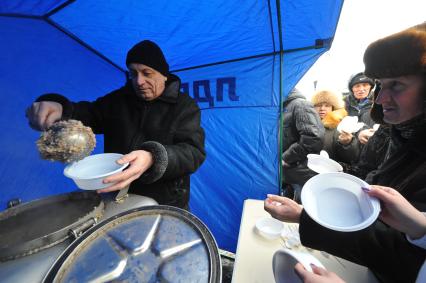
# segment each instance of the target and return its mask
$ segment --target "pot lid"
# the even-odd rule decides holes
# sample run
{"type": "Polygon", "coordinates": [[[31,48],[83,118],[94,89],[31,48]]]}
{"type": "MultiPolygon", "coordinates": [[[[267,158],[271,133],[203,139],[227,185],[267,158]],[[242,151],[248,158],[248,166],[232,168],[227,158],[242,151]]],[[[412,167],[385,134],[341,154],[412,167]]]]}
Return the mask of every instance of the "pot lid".
{"type": "Polygon", "coordinates": [[[10,208],[0,214],[0,261],[6,261],[29,255],[53,246],[64,241],[70,237],[74,231],[78,231],[80,226],[85,226],[89,222],[93,222],[92,225],[102,216],[104,205],[99,195],[92,192],[74,192],[41,199],[33,201],[10,208]]]}
{"type": "Polygon", "coordinates": [[[221,269],[220,258],[216,242],[208,229],[200,220],[190,213],[184,210],[169,206],[148,206],[126,211],[102,222],[89,230],[70,245],[52,267],[45,278],[45,282],[105,282],[109,281],[130,282],[221,282],[221,269]]]}

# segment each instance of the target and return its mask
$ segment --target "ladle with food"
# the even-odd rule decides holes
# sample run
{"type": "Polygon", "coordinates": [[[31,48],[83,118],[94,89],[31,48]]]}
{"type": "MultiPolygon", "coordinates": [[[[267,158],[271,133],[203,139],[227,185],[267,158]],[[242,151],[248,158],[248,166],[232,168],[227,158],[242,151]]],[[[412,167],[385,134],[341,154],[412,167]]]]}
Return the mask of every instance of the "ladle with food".
{"type": "MultiPolygon", "coordinates": [[[[111,157],[111,154],[101,154],[87,158],[92,152],[96,144],[95,136],[91,128],[83,125],[82,122],[75,120],[62,120],[54,123],[45,131],[41,135],[36,143],[42,159],[61,162],[68,163],[64,170],[65,176],[73,179],[76,184],[80,189],[91,190],[97,190],[109,185],[102,184],[102,179],[107,176],[123,170],[128,164],[121,165],[109,163],[114,162],[114,156],[117,160],[118,153],[111,157]]],[[[119,191],[115,199],[121,201],[127,195],[128,187],[119,191]]]]}
{"type": "MultiPolygon", "coordinates": [[[[123,155],[115,154],[100,154],[87,158],[92,152],[96,144],[96,138],[91,128],[83,125],[80,121],[74,120],[67,120],[53,123],[47,130],[43,132],[37,141],[37,145],[41,158],[53,161],[58,161],[68,163],[64,170],[64,175],[74,180],[79,189],[88,190],[97,190],[110,185],[101,183],[103,178],[123,170],[128,164],[121,165],[115,164],[114,160],[123,155]]],[[[127,195],[128,187],[119,191],[116,200],[121,200],[127,195]]]]}
{"type": "MultiPolygon", "coordinates": [[[[116,160],[120,158],[117,154],[113,155],[116,159],[112,158],[110,153],[91,155],[96,143],[95,135],[91,128],[86,126],[80,121],[71,119],[67,120],[62,120],[62,115],[63,109],[60,103],[47,101],[49,102],[34,102],[26,111],[26,115],[32,128],[42,132],[36,143],[41,158],[47,160],[65,163],[64,175],[72,179],[80,189],[91,190],[98,190],[105,187],[103,179],[121,171],[127,167],[128,163],[122,164],[117,164],[116,160]]],[[[120,200],[127,196],[128,186],[119,191],[115,200],[120,200]]],[[[111,182],[106,186],[112,186],[111,182]]]]}
{"type": "Polygon", "coordinates": [[[95,136],[91,128],[83,125],[80,121],[74,120],[65,120],[56,122],[45,131],[41,135],[36,143],[42,159],[54,161],[59,161],[65,163],[69,163],[80,160],[90,155],[96,144],[95,136]]]}

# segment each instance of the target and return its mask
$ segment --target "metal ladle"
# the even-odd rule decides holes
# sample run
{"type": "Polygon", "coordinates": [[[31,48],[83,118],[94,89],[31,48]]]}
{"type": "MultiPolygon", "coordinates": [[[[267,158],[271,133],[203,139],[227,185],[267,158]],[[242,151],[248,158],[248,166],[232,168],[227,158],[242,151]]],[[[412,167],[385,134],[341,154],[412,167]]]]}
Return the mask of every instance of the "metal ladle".
{"type": "Polygon", "coordinates": [[[64,121],[59,121],[55,123],[46,131],[42,133],[36,143],[42,159],[67,163],[78,161],[91,154],[96,144],[95,136],[91,128],[83,125],[80,121],[74,120],[68,120],[64,121]]]}
{"type": "MultiPolygon", "coordinates": [[[[64,121],[60,121],[53,124],[47,131],[43,132],[37,141],[37,145],[41,158],[53,161],[58,161],[66,163],[69,163],[80,160],[90,155],[96,144],[95,136],[91,128],[83,125],[80,121],[74,120],[68,120],[64,121]]],[[[115,198],[116,203],[122,203],[126,199],[129,186],[119,191],[115,198]]]]}

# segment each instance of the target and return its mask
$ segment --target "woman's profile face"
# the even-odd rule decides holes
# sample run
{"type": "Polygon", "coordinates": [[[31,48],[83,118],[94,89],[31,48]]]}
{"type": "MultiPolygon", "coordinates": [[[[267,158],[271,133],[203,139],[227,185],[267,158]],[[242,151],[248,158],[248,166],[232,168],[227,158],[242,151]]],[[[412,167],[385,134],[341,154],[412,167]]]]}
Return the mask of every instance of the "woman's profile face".
{"type": "Polygon", "coordinates": [[[424,78],[420,75],[407,75],[409,76],[404,76],[392,78],[380,78],[381,89],[374,103],[380,104],[383,108],[384,122],[391,124],[400,124],[409,120],[423,113],[424,94],[422,93],[424,89],[424,78]]]}

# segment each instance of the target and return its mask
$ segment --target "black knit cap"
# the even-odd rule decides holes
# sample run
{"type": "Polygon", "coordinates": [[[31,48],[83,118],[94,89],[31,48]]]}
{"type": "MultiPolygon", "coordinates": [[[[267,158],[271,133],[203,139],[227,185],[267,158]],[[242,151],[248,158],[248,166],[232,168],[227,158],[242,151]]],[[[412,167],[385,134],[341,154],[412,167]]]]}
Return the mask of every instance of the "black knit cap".
{"type": "Polygon", "coordinates": [[[147,40],[143,40],[135,45],[128,51],[126,59],[126,65],[128,66],[132,63],[137,63],[145,65],[152,68],[166,76],[168,75],[169,71],[169,66],[166,60],[162,51],[158,45],[151,41],[147,40]]]}
{"type": "Polygon", "coordinates": [[[348,88],[352,93],[352,88],[355,84],[362,83],[367,83],[371,85],[371,87],[374,87],[375,84],[373,79],[370,78],[366,76],[363,72],[359,72],[351,77],[348,84],[348,88]]]}

